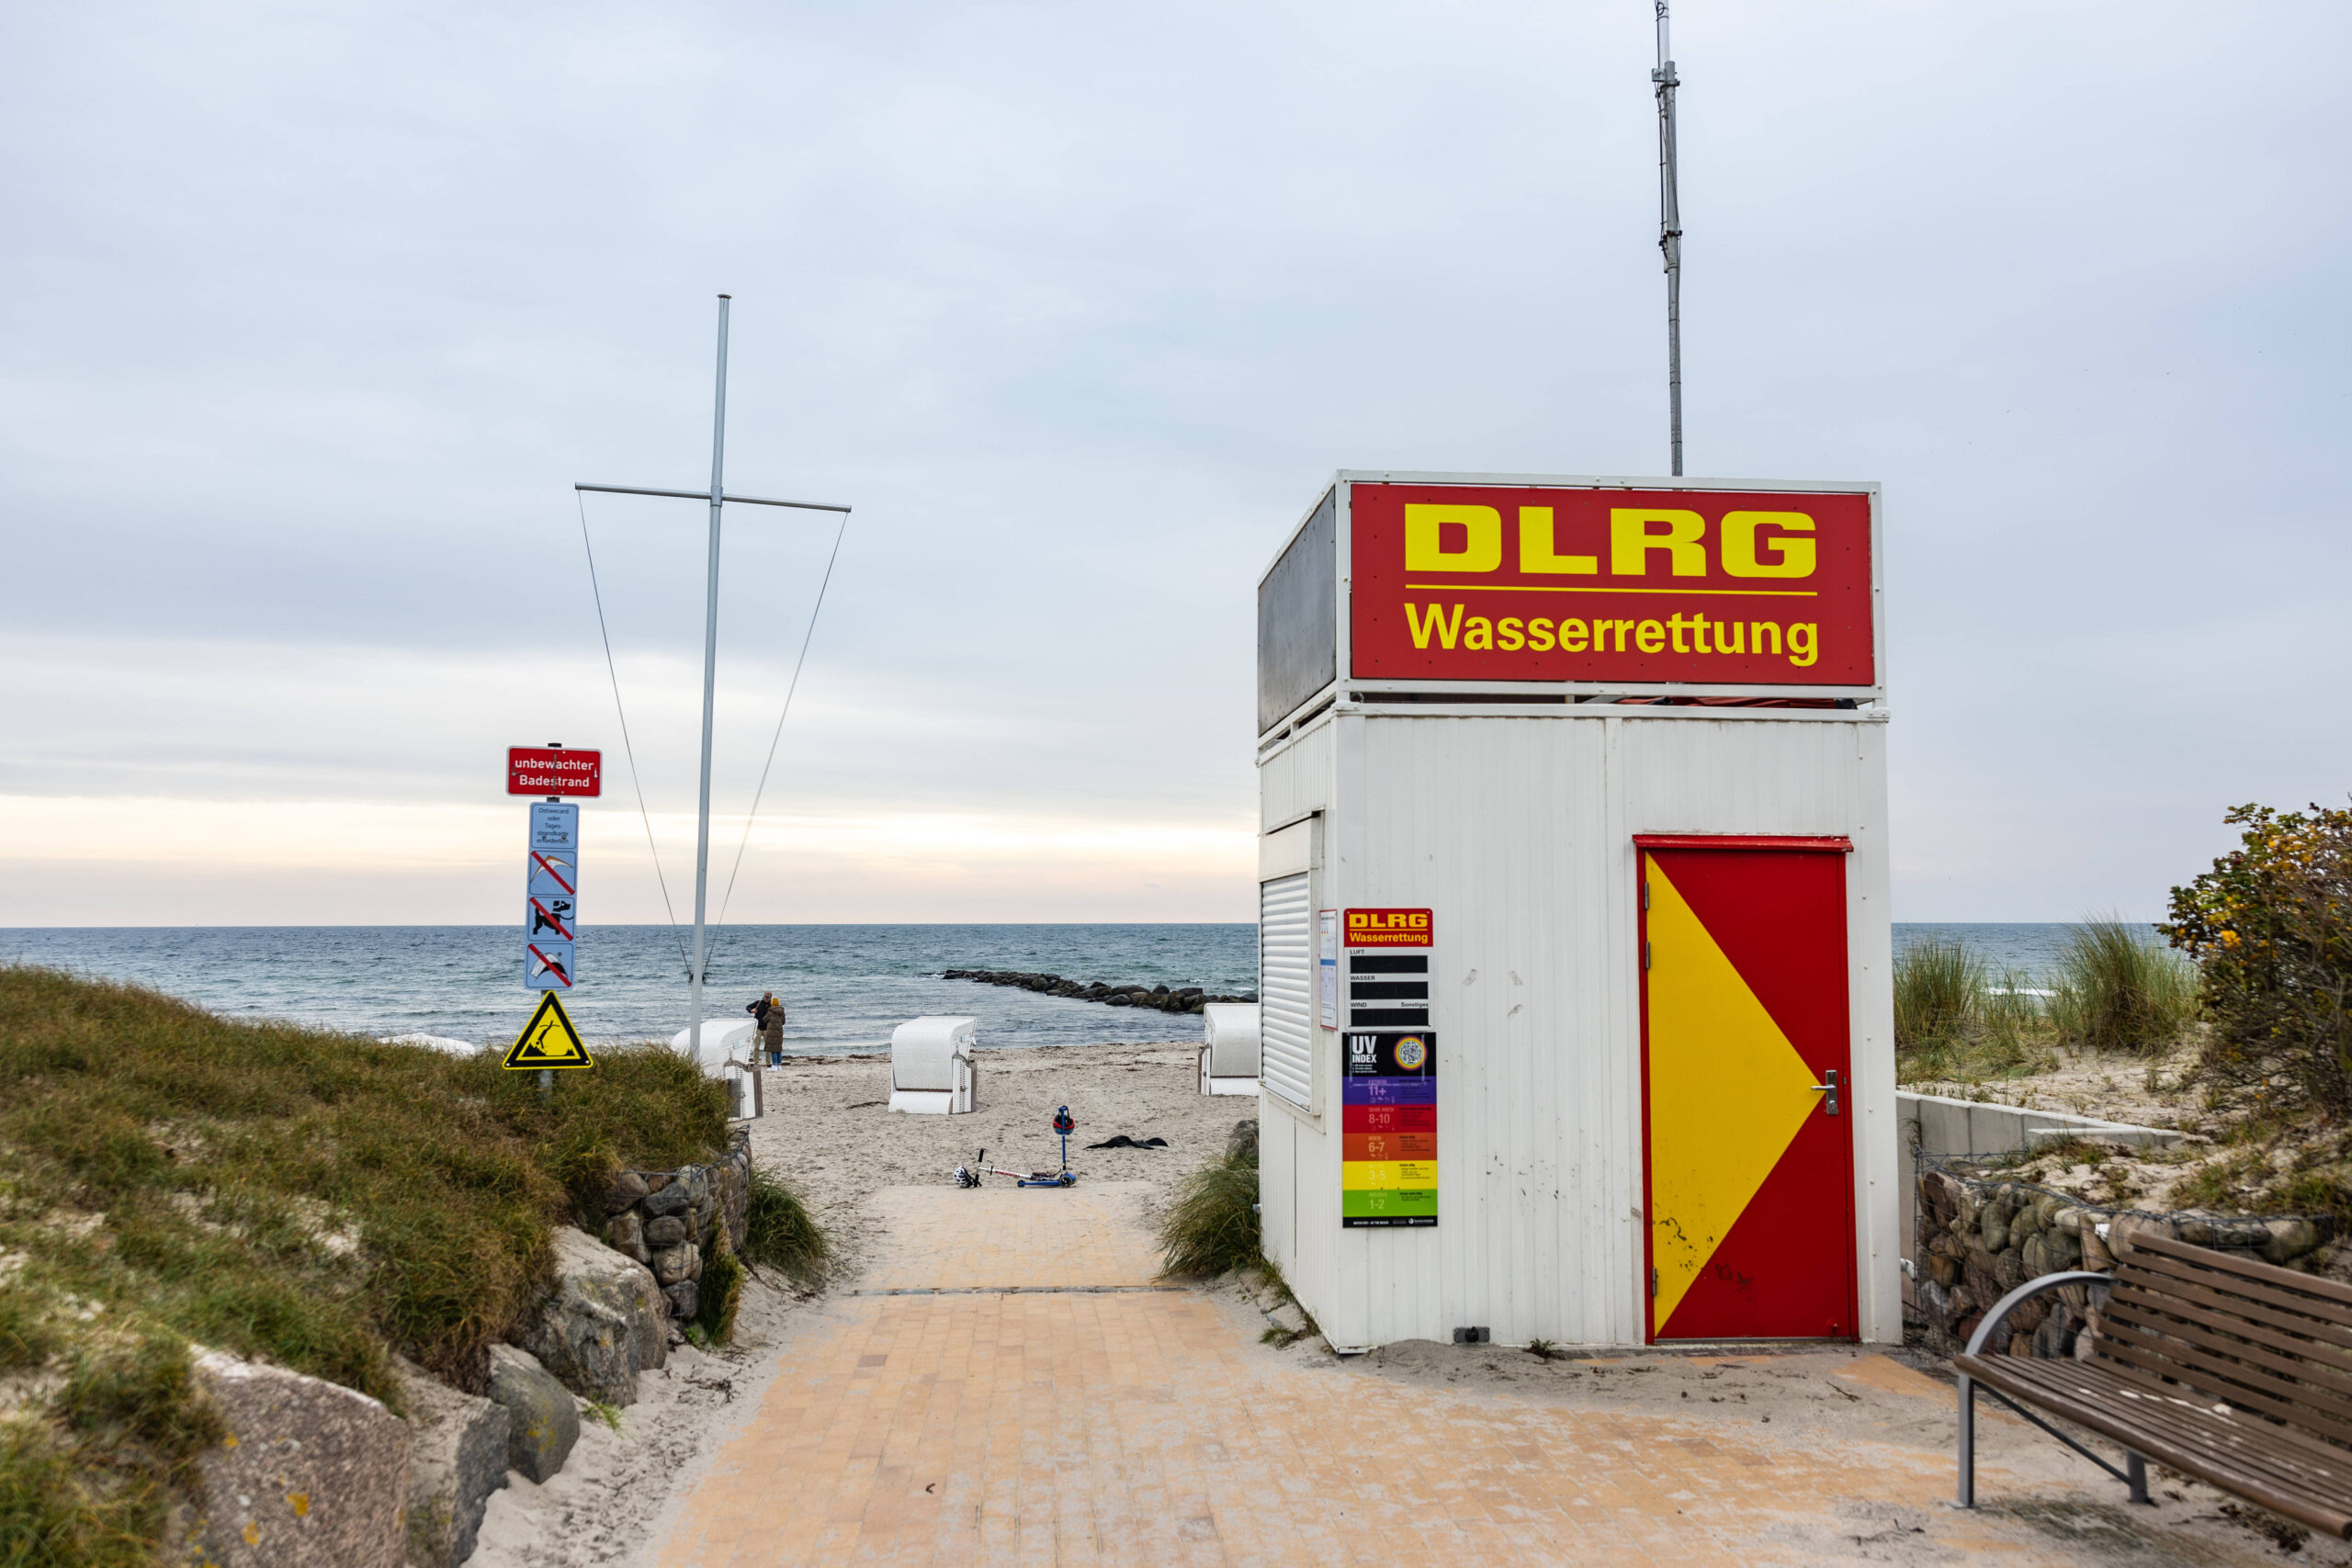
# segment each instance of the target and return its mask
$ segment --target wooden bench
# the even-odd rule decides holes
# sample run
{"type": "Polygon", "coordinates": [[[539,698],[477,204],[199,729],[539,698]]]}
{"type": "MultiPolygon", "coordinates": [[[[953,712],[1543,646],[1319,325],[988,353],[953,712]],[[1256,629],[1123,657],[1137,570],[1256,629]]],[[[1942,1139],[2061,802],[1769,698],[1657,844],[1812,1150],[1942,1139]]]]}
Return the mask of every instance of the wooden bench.
{"type": "Polygon", "coordinates": [[[1984,1316],[1953,1365],[1960,1373],[1959,1504],[1974,1506],[1974,1397],[1977,1385],[2128,1485],[2132,1502],[2147,1502],[2145,1465],[2150,1459],[2339,1539],[2352,1537],[2352,1287],[2160,1237],[2134,1234],[2120,1247],[2114,1275],[2070,1271],[2030,1280],[2004,1296],[1984,1316]],[[2006,1344],[2001,1325],[2023,1302],[2069,1283],[2106,1292],[2086,1359],[2046,1359],[1984,1354],[1987,1345],[2006,1344]],[[2120,1471],[2025,1408],[2029,1404],[2124,1446],[2128,1466],[2120,1471]]]}

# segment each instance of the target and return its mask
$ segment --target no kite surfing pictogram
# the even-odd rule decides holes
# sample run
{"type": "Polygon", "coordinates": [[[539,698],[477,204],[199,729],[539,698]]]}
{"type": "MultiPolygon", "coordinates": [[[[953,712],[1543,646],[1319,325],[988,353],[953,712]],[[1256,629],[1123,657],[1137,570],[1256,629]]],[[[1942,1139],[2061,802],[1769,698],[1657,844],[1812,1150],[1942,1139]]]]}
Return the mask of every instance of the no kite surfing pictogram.
{"type": "Polygon", "coordinates": [[[580,1069],[592,1068],[595,1065],[554,991],[544,996],[540,1004],[503,1060],[505,1070],[580,1069]]]}

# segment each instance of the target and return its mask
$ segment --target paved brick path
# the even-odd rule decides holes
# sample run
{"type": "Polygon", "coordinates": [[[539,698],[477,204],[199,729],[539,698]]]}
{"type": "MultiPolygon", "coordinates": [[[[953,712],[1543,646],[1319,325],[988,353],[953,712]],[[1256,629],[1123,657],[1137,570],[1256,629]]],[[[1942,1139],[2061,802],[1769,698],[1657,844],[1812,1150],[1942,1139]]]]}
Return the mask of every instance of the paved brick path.
{"type": "MultiPolygon", "coordinates": [[[[1758,1424],[1751,1413],[1686,1417],[1416,1384],[1256,1343],[1260,1322],[1227,1300],[1159,1287],[1135,1189],[960,1191],[896,1189],[876,1198],[892,1231],[875,1269],[783,1348],[784,1369],[684,1504],[659,1552],[663,1568],[812,1562],[918,1563],[1816,1563],[1824,1558],[1926,1562],[1984,1555],[2018,1564],[2151,1561],[2107,1499],[2045,1478],[2075,1473],[2054,1448],[2030,1471],[2080,1519],[2036,1524],[2030,1513],[1962,1515],[1942,1507],[1952,1477],[1949,1452],[1890,1429],[1950,1413],[1951,1392],[1882,1356],[1806,1358],[1860,1392],[1848,1431],[1758,1424]]],[[[2018,1483],[1988,1468],[1987,1490],[2018,1483]]]]}

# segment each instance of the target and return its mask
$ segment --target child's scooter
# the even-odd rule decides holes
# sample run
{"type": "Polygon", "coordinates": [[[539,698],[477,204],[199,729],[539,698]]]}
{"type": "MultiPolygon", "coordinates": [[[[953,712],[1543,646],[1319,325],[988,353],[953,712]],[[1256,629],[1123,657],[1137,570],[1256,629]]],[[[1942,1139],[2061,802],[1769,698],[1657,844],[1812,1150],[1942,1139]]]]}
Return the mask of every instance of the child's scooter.
{"type": "Polygon", "coordinates": [[[1020,1188],[1067,1188],[1074,1186],[1078,1179],[1077,1174],[1069,1169],[1067,1158],[1068,1138],[1076,1127],[1066,1105],[1057,1109],[1052,1125],[1061,1141],[1061,1166],[1057,1171],[1036,1171],[1025,1172],[986,1166],[984,1148],[979,1151],[975,1162],[980,1168],[976,1171],[960,1164],[951,1175],[957,1188],[978,1188],[984,1175],[994,1175],[1012,1179],[1020,1188]]]}

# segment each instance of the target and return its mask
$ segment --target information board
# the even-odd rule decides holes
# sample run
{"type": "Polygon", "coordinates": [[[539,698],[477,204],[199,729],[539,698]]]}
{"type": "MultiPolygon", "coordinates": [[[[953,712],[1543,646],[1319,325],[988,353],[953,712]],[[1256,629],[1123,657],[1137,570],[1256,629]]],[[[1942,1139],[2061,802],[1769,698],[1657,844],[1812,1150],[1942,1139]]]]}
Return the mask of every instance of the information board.
{"type": "Polygon", "coordinates": [[[1436,1034],[1424,1030],[1409,1032],[1350,1032],[1344,1035],[1342,1094],[1342,1226],[1349,1228],[1433,1227],[1438,1222],[1436,1034]]]}
{"type": "Polygon", "coordinates": [[[540,801],[528,807],[525,923],[526,987],[548,992],[570,990],[577,981],[575,946],[578,920],[578,871],[579,807],[568,803],[540,801]]]}

